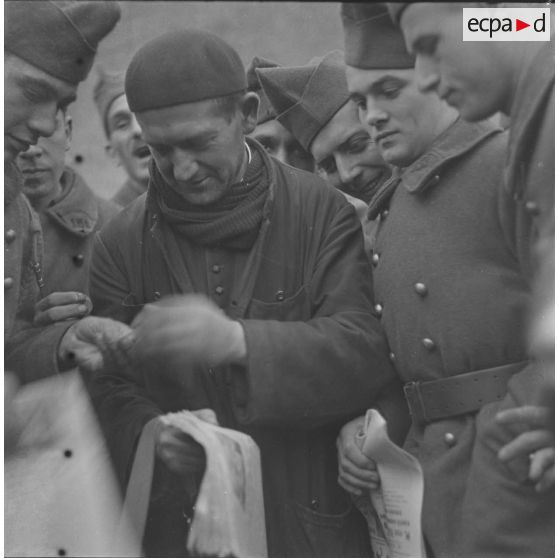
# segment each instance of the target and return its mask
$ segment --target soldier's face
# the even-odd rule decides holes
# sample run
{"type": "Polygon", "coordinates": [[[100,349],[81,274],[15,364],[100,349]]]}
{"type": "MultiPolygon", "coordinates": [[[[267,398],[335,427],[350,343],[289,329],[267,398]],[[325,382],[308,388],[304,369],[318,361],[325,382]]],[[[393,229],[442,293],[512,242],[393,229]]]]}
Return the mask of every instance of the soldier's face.
{"type": "Polygon", "coordinates": [[[408,5],[401,17],[401,26],[408,50],[416,55],[417,82],[419,89],[424,92],[435,92],[450,105],[456,108],[464,119],[471,121],[481,120],[501,110],[507,110],[511,91],[509,66],[510,54],[516,46],[510,43],[466,42],[462,41],[462,13],[463,3],[452,4],[446,3],[417,3],[408,5]]]}
{"type": "Polygon", "coordinates": [[[142,112],[137,117],[145,140],[161,174],[169,186],[187,202],[196,205],[206,205],[216,201],[223,197],[234,183],[239,181],[245,156],[244,135],[252,131],[257,110],[257,99],[253,119],[248,119],[241,108],[236,108],[232,114],[212,99],[142,112]]]}
{"type": "Polygon", "coordinates": [[[380,152],[367,127],[359,120],[358,107],[350,100],[344,105],[318,133],[311,144],[311,150],[317,165],[318,174],[335,187],[368,203],[383,181],[391,174],[391,170],[385,161],[381,158],[380,152]]]}
{"type": "Polygon", "coordinates": [[[147,184],[149,177],[149,171],[150,151],[141,135],[141,129],[134,115],[130,110],[125,95],[121,95],[112,102],[107,113],[107,127],[109,134],[109,141],[108,150],[110,154],[124,169],[129,177],[135,182],[147,184]]]}
{"type": "Polygon", "coordinates": [[[307,152],[303,148],[293,135],[281,124],[275,120],[267,120],[269,121],[257,125],[251,137],[257,140],[265,148],[268,153],[284,163],[306,171],[313,172],[314,168],[314,162],[312,156],[307,152]]]}
{"type": "Polygon", "coordinates": [[[16,161],[19,168],[22,172],[24,178],[23,191],[32,202],[37,199],[52,195],[61,190],[60,179],[64,170],[65,160],[65,154],[70,145],[70,117],[59,111],[57,115],[57,128],[49,138],[44,137],[39,139],[36,145],[30,146],[26,151],[19,154],[16,161]]]}
{"type": "Polygon", "coordinates": [[[359,109],[359,116],[362,122],[370,126],[373,138],[380,151],[382,158],[389,163],[402,167],[409,165],[429,149],[435,139],[448,125],[448,120],[442,117],[450,109],[438,97],[435,93],[422,93],[418,90],[413,69],[378,70],[353,68],[349,66],[347,70],[347,80],[352,99],[359,109]]]}
{"type": "Polygon", "coordinates": [[[53,77],[16,56],[5,53],[4,80],[4,155],[6,161],[13,161],[18,153],[27,150],[29,146],[37,143],[39,137],[47,137],[53,134],[57,126],[56,116],[59,109],[64,108],[75,99],[77,86],[68,83],[53,77]]]}

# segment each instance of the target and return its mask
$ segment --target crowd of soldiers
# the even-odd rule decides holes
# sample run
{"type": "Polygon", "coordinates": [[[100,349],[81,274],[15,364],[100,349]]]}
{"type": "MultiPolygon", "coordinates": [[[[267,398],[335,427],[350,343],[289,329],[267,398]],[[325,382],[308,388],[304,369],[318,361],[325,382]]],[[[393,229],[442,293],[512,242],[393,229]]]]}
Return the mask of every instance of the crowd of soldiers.
{"type": "Polygon", "coordinates": [[[351,499],[382,485],[375,462],[363,454],[360,441],[366,409],[375,408],[385,417],[390,438],[418,459],[424,475],[422,530],[427,558],[549,557],[554,549],[554,34],[549,42],[462,42],[462,9],[476,3],[341,3],[345,51],[331,51],[300,66],[286,66],[255,56],[247,69],[232,45],[200,28],[167,32],[141,46],[121,74],[99,70],[94,96],[107,140],[107,153],[124,167],[128,179],[110,201],[99,198],[65,161],[73,127],[68,108],[93,64],[97,45],[116,26],[121,14],[115,1],[5,1],[5,437],[7,454],[17,451],[20,418],[11,403],[24,385],[78,367],[98,416],[119,482],[125,491],[139,438],[146,425],[156,424],[156,465],[143,543],[146,556],[187,556],[185,543],[199,486],[206,460],[201,445],[158,417],[177,410],[209,410],[217,424],[249,434],[260,448],[269,558],[374,557],[367,526],[351,499]]]}

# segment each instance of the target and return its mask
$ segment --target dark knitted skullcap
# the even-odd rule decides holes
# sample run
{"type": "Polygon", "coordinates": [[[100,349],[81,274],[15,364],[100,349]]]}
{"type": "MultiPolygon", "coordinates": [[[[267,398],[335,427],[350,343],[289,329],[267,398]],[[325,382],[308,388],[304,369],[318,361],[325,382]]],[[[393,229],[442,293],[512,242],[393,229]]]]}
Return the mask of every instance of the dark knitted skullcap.
{"type": "Polygon", "coordinates": [[[37,1],[9,0],[4,2],[4,46],[5,50],[53,76],[71,84],[76,84],[85,79],[92,65],[98,44],[115,26],[120,17],[120,9],[116,1],[37,1]]]}
{"type": "Polygon", "coordinates": [[[203,30],[185,29],[167,33],[152,40],[143,46],[134,56],[126,72],[125,83],[126,94],[130,108],[134,112],[139,112],[210,99],[230,95],[247,89],[247,82],[244,68],[238,53],[227,43],[218,36],[203,30]]]}
{"type": "Polygon", "coordinates": [[[363,69],[406,69],[414,67],[414,57],[407,52],[402,34],[392,21],[386,7],[379,3],[343,3],[341,10],[344,31],[345,49],[345,62],[350,66],[363,69]]]}
{"type": "Polygon", "coordinates": [[[108,122],[107,118],[109,110],[113,102],[119,97],[125,94],[124,85],[124,73],[109,72],[98,66],[98,79],[95,85],[93,94],[95,103],[102,121],[105,133],[108,137],[109,133],[108,122]]]}
{"type": "Polygon", "coordinates": [[[349,93],[346,82],[343,54],[339,51],[334,51],[321,58],[313,59],[309,65],[294,67],[260,68],[256,70],[264,91],[278,115],[277,119],[297,140],[308,151],[315,137],[320,131],[349,99],[349,93]]]}
{"type": "Polygon", "coordinates": [[[259,95],[260,99],[260,105],[259,103],[257,125],[262,124],[270,120],[274,119],[277,115],[265,93],[256,74],[256,68],[270,68],[279,67],[279,64],[257,56],[253,58],[253,59],[246,72],[248,85],[248,90],[255,92],[259,95]]]}

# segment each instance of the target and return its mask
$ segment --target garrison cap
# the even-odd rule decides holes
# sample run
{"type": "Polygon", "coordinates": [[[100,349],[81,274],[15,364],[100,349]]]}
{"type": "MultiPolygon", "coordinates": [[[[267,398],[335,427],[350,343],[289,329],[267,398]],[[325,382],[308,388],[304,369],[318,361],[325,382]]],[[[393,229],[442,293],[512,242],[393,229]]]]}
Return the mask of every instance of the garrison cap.
{"type": "Polygon", "coordinates": [[[342,51],[333,51],[318,59],[313,59],[308,65],[295,67],[260,68],[256,70],[262,86],[277,114],[277,120],[294,136],[304,149],[308,151],[312,142],[317,134],[348,101],[350,96],[347,86],[342,51]]]}
{"type": "Polygon", "coordinates": [[[203,30],[184,29],[167,33],[148,42],[134,56],[127,70],[125,80],[125,89],[131,112],[140,112],[231,95],[248,89],[245,71],[239,55],[231,46],[218,36],[203,30]]]}
{"type": "Polygon", "coordinates": [[[104,130],[107,137],[109,136],[109,130],[107,116],[112,103],[119,97],[125,94],[124,83],[124,73],[110,72],[98,66],[98,79],[95,85],[93,94],[95,103],[102,121],[104,130]]]}
{"type": "Polygon", "coordinates": [[[260,82],[256,74],[256,68],[270,68],[279,67],[279,64],[260,57],[255,56],[253,59],[247,70],[247,74],[248,90],[255,92],[260,96],[260,102],[258,112],[257,125],[262,124],[270,120],[275,119],[277,115],[267,96],[263,90],[260,82]]]}
{"type": "Polygon", "coordinates": [[[120,18],[120,8],[116,1],[55,0],[41,1],[7,0],[4,4],[4,45],[5,51],[14,55],[54,77],[74,85],[85,79],[92,65],[98,44],[114,27],[120,18]]]}
{"type": "Polygon", "coordinates": [[[380,3],[343,3],[341,9],[344,32],[345,48],[345,61],[347,65],[362,69],[408,69],[414,67],[414,57],[407,52],[402,33],[393,23],[386,7],[380,3]]]}

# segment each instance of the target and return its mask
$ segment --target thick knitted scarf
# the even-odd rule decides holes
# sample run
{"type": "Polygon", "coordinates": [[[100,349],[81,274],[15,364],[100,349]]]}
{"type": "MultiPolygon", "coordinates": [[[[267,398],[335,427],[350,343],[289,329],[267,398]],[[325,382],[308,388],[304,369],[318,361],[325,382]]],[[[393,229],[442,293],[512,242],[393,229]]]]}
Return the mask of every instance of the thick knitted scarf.
{"type": "Polygon", "coordinates": [[[263,159],[256,149],[252,149],[252,158],[241,181],[232,185],[224,197],[209,205],[197,206],[189,203],[173,191],[165,182],[153,161],[150,173],[151,177],[147,197],[148,207],[153,211],[161,214],[163,219],[177,232],[197,244],[210,247],[218,247],[235,250],[249,250],[256,240],[263,217],[263,208],[269,192],[269,179],[263,159]]]}

